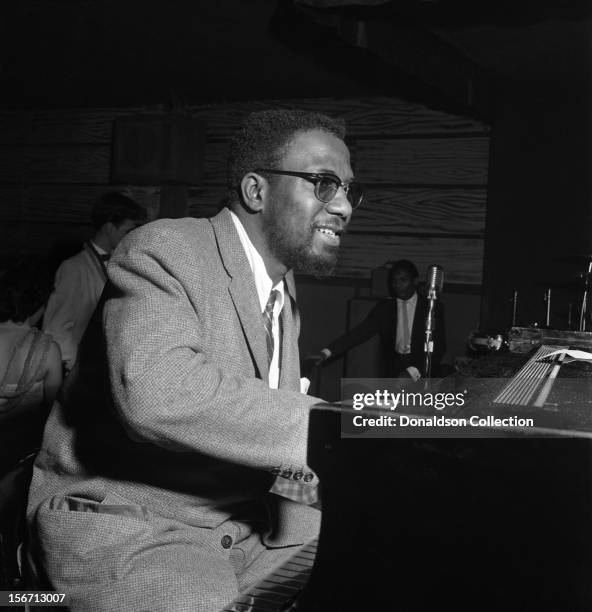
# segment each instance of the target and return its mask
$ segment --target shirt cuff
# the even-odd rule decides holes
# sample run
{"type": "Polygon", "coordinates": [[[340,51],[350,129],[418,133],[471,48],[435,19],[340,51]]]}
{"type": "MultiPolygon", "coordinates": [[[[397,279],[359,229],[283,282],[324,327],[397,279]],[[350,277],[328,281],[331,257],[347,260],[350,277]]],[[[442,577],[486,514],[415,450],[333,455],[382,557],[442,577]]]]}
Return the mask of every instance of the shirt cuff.
{"type": "Polygon", "coordinates": [[[325,356],[325,359],[329,359],[331,356],[332,355],[331,351],[327,348],[324,348],[319,352],[325,356]]]}
{"type": "Polygon", "coordinates": [[[410,366],[406,368],[406,370],[409,374],[413,380],[415,382],[421,378],[421,374],[417,368],[413,366],[410,366]]]}

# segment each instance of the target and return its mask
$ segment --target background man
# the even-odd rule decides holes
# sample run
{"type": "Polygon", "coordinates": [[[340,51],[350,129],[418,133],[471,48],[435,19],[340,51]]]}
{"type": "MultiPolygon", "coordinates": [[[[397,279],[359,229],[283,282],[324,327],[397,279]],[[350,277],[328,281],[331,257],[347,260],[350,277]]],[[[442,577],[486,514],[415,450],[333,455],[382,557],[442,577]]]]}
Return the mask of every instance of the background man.
{"type": "MultiPolygon", "coordinates": [[[[379,334],[382,357],[383,377],[410,377],[415,381],[424,375],[425,359],[424,347],[426,318],[428,310],[428,300],[417,292],[418,270],[411,261],[402,259],[393,263],[388,275],[388,287],[392,299],[380,300],[361,323],[331,343],[317,354],[309,356],[307,360],[317,364],[330,359],[335,359],[377,334],[379,334]]],[[[443,305],[439,300],[436,304],[436,323],[434,333],[434,348],[431,375],[438,376],[441,360],[446,350],[443,305]]]]}
{"type": "Polygon", "coordinates": [[[126,234],[146,220],[145,209],[125,195],[115,192],[111,192],[103,195],[93,207],[91,216],[94,233],[93,237],[85,243],[81,251],[61,264],[56,273],[54,290],[49,299],[43,322],[43,331],[52,335],[60,347],[65,368],[70,371],[76,359],[78,346],[101,296],[106,280],[105,265],[112,251],[126,234]]]}
{"type": "Polygon", "coordinates": [[[86,368],[83,341],[79,374],[65,391],[66,406],[56,406],[47,426],[43,448],[37,460],[29,499],[29,514],[40,559],[53,588],[69,593],[72,610],[161,610],[216,612],[318,533],[319,510],[268,492],[276,474],[302,492],[315,490],[318,479],[306,465],[309,410],[318,400],[301,393],[298,348],[299,320],[291,268],[319,275],[329,274],[336,263],[341,236],[362,193],[353,181],[343,125],[321,114],[292,111],[269,111],[251,114],[232,144],[228,167],[229,205],[212,219],[161,220],[138,229],[123,241],[109,264],[110,287],[105,296],[104,323],[107,363],[100,369],[86,368]]]}

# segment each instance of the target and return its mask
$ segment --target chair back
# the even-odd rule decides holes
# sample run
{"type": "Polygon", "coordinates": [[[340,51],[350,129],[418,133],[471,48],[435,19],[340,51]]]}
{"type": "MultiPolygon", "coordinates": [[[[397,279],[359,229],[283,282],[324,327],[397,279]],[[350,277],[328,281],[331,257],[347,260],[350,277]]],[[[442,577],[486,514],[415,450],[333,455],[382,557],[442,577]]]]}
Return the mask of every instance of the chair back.
{"type": "Polygon", "coordinates": [[[31,480],[33,464],[35,455],[31,454],[21,461],[12,469],[4,474],[0,479],[0,590],[12,590],[24,587],[21,553],[26,539],[26,509],[29,485],[31,480]]]}

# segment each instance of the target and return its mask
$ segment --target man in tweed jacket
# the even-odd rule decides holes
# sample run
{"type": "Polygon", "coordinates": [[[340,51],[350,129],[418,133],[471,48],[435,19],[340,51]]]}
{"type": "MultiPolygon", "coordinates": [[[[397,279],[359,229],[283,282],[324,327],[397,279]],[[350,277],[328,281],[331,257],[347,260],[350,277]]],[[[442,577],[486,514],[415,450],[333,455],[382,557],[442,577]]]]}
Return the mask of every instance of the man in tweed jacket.
{"type": "Polygon", "coordinates": [[[276,474],[310,494],[319,481],[306,464],[308,415],[317,400],[300,392],[298,346],[299,321],[291,268],[323,276],[335,266],[340,235],[351,217],[352,173],[342,125],[320,114],[294,111],[268,111],[251,115],[233,142],[229,163],[229,205],[212,219],[160,220],[136,230],[123,240],[110,262],[102,319],[104,334],[91,325],[81,348],[80,360],[49,419],[30,490],[28,513],[37,568],[52,588],[69,596],[71,609],[90,611],[134,610],[212,612],[219,610],[318,533],[319,513],[315,508],[268,492],[276,474]],[[329,201],[316,178],[280,174],[284,172],[329,173],[338,179],[329,201]],[[262,315],[271,289],[277,291],[271,345],[262,315]],[[96,362],[97,352],[107,358],[96,362]]]}

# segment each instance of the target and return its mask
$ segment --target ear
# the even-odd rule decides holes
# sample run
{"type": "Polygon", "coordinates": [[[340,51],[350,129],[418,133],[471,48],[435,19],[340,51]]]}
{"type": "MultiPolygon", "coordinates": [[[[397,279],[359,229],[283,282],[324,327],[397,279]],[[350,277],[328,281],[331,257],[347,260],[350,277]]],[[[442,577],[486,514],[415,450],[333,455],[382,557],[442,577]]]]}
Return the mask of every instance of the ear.
{"type": "Polygon", "coordinates": [[[261,212],[264,207],[264,200],[268,186],[267,180],[262,176],[254,172],[248,172],[243,178],[240,185],[241,193],[244,205],[250,212],[261,212]]]}
{"type": "Polygon", "coordinates": [[[107,236],[111,236],[117,229],[114,224],[110,221],[107,221],[102,227],[102,228],[107,236]]]}

